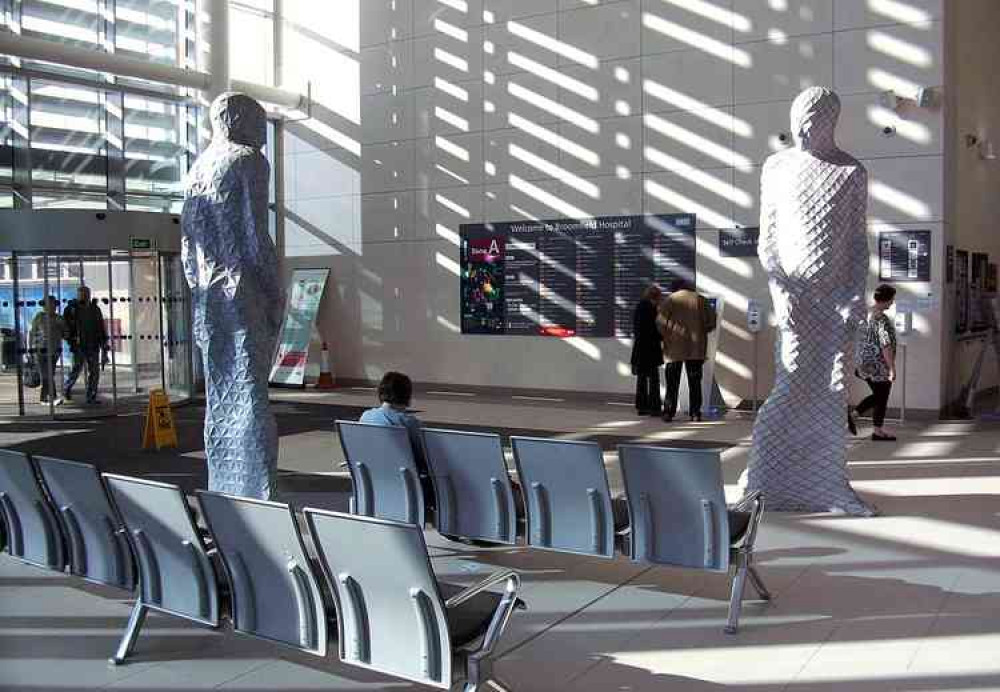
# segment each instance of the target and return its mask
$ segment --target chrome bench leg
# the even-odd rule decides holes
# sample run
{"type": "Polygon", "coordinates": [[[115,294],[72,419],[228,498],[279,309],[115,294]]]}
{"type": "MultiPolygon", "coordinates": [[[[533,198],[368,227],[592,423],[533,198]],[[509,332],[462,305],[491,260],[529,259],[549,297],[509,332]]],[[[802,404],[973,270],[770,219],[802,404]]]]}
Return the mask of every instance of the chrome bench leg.
{"type": "Polygon", "coordinates": [[[148,611],[148,607],[139,600],[137,600],[131,614],[123,637],[114,656],[108,662],[114,665],[119,665],[124,663],[127,657],[131,654],[148,611]]]}
{"type": "Polygon", "coordinates": [[[735,634],[738,629],[738,624],[742,603],[743,594],[745,587],[747,568],[744,562],[741,560],[736,569],[732,582],[728,618],[724,631],[728,634],[735,634]]]}
{"type": "Polygon", "coordinates": [[[750,565],[748,568],[749,577],[754,588],[757,592],[760,598],[765,601],[770,601],[772,597],[771,594],[764,584],[762,579],[754,566],[750,565]]]}

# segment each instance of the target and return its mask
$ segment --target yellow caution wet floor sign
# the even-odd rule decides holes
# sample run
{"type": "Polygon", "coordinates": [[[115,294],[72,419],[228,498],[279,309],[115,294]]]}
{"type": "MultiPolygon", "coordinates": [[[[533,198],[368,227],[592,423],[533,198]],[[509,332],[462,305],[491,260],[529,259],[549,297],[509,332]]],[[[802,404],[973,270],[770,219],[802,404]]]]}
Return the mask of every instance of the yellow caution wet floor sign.
{"type": "Polygon", "coordinates": [[[157,450],[167,446],[178,447],[178,441],[174,419],[167,395],[163,389],[155,389],[150,391],[150,395],[143,436],[143,449],[150,449],[155,445],[157,450]]]}

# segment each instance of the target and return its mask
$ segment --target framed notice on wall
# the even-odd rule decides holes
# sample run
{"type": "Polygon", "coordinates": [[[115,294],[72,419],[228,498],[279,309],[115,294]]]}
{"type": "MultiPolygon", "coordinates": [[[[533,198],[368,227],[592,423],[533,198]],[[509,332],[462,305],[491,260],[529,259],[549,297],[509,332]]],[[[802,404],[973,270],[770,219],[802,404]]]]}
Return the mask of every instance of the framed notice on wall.
{"type": "Polygon", "coordinates": [[[961,334],[967,332],[969,327],[969,254],[966,250],[956,249],[955,254],[955,332],[961,334]]]}
{"type": "Polygon", "coordinates": [[[902,282],[929,282],[931,278],[931,230],[909,230],[905,231],[879,232],[879,281],[902,282]]]}
{"type": "Polygon", "coordinates": [[[969,308],[969,328],[975,332],[986,331],[990,326],[990,316],[988,312],[989,308],[986,304],[984,298],[988,274],[989,258],[988,254],[973,252],[971,256],[969,288],[968,294],[969,308]]]}
{"type": "Polygon", "coordinates": [[[304,386],[309,346],[313,328],[330,270],[326,269],[297,269],[293,272],[289,294],[287,309],[280,334],[278,346],[269,380],[270,384],[304,386]]]}

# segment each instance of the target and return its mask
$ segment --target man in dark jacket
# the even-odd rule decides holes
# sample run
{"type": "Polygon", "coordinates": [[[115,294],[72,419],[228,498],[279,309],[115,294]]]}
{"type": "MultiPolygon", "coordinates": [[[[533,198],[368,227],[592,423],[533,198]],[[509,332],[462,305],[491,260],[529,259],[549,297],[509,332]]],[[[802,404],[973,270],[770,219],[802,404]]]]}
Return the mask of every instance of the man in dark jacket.
{"type": "Polygon", "coordinates": [[[661,403],[659,369],[663,362],[661,336],[656,324],[657,310],[663,292],[657,284],[650,284],[643,292],[641,299],[635,309],[633,319],[633,346],[631,358],[632,373],[637,377],[635,403],[638,415],[659,415],[661,411],[661,403]]]}
{"type": "MultiPolygon", "coordinates": [[[[108,351],[108,339],[103,314],[96,301],[92,302],[89,287],[79,286],[77,293],[76,304],[72,306],[72,314],[63,315],[69,325],[70,336],[69,340],[73,354],[73,365],[65,380],[64,389],[64,398],[69,402],[72,398],[72,389],[85,365],[87,369],[86,394],[86,403],[91,404],[96,403],[99,384],[102,352],[108,351]]],[[[69,305],[66,312],[70,313],[69,305]]]]}
{"type": "Polygon", "coordinates": [[[682,367],[686,372],[689,395],[689,413],[692,421],[701,421],[703,363],[706,358],[708,334],[716,328],[717,315],[708,300],[698,294],[688,282],[680,279],[673,282],[670,295],[660,303],[660,314],[657,321],[662,338],[665,359],[666,399],[662,418],[669,423],[677,412],[680,379],[682,367]]]}

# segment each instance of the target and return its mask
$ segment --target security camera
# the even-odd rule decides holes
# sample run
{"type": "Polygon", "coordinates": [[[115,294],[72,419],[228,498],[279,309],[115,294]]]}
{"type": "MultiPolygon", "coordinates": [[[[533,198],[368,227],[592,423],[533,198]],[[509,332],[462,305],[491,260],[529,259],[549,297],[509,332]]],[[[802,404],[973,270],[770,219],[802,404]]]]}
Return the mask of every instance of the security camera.
{"type": "Polygon", "coordinates": [[[789,140],[789,135],[783,132],[778,134],[778,140],[782,143],[787,143],[789,140]]]}
{"type": "Polygon", "coordinates": [[[102,212],[99,212],[95,215],[98,220],[102,220],[102,221],[106,219],[106,213],[102,212]]]}
{"type": "Polygon", "coordinates": [[[882,134],[887,137],[893,136],[896,132],[896,127],[889,125],[887,125],[882,128],[882,134]]]}

